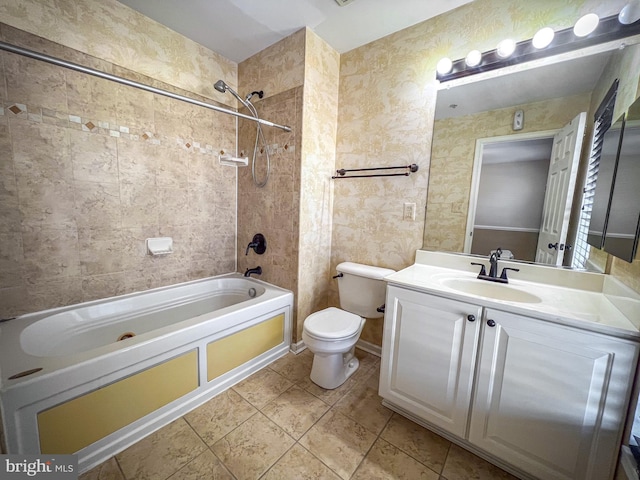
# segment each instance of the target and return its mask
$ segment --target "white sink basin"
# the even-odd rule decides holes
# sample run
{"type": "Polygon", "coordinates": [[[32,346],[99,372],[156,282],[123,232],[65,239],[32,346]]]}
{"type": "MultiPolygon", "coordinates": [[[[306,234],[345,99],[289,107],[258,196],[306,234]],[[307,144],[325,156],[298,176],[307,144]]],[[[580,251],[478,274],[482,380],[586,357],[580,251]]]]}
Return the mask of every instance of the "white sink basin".
{"type": "Polygon", "coordinates": [[[504,284],[494,283],[487,281],[475,279],[459,278],[448,278],[441,281],[442,285],[444,286],[463,293],[485,297],[504,301],[524,303],[539,303],[542,301],[540,297],[519,289],[504,284]]]}

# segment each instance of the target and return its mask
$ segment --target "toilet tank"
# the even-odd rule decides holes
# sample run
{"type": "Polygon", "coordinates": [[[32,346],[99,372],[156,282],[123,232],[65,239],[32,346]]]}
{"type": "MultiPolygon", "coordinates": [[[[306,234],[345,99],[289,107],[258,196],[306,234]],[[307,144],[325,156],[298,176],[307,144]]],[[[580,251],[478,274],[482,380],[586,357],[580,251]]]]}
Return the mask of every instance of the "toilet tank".
{"type": "Polygon", "coordinates": [[[342,262],[335,269],[343,275],[338,278],[340,305],[342,309],[365,318],[378,318],[384,316],[376,309],[385,303],[386,283],[382,278],[395,272],[395,270],[349,262],[342,262]]]}

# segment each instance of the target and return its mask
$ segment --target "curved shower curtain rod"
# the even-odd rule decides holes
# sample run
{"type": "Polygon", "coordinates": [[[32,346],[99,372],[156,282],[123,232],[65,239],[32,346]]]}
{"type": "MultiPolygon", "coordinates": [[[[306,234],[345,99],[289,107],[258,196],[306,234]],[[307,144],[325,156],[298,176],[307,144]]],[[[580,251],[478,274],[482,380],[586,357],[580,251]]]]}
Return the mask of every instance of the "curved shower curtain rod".
{"type": "Polygon", "coordinates": [[[264,125],[281,129],[291,133],[291,127],[285,125],[281,125],[262,119],[247,115],[174,93],[120,77],[44,54],[13,45],[5,42],[0,41],[0,50],[3,50],[63,67],[136,88],[206,108],[223,113],[253,121],[264,125]]]}

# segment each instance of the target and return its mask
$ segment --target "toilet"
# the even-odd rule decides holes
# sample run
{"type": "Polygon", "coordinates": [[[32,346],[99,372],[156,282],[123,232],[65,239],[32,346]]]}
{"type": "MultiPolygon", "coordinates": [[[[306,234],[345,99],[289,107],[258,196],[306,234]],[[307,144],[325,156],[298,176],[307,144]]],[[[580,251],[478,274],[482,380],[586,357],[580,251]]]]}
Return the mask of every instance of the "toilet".
{"type": "Polygon", "coordinates": [[[355,345],[359,338],[367,318],[380,318],[385,314],[376,310],[385,304],[386,284],[383,280],[385,276],[392,274],[394,270],[344,261],[337,266],[339,295],[341,308],[330,307],[310,315],[305,320],[303,326],[302,339],[314,356],[310,378],[316,384],[326,389],[334,389],[340,386],[358,369],[359,361],[354,355],[355,345]]]}

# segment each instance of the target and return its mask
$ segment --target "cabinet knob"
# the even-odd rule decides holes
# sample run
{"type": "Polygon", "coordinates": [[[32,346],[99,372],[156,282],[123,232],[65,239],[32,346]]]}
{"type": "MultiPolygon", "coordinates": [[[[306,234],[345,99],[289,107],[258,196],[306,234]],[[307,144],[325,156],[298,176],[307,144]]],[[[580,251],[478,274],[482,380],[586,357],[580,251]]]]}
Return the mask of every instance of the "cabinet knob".
{"type": "Polygon", "coordinates": [[[474,322],[476,319],[477,318],[473,315],[469,314],[468,316],[467,314],[467,320],[470,322],[474,322]]]}
{"type": "Polygon", "coordinates": [[[490,327],[495,327],[496,323],[494,320],[490,319],[488,320],[487,321],[487,325],[490,327]]]}

